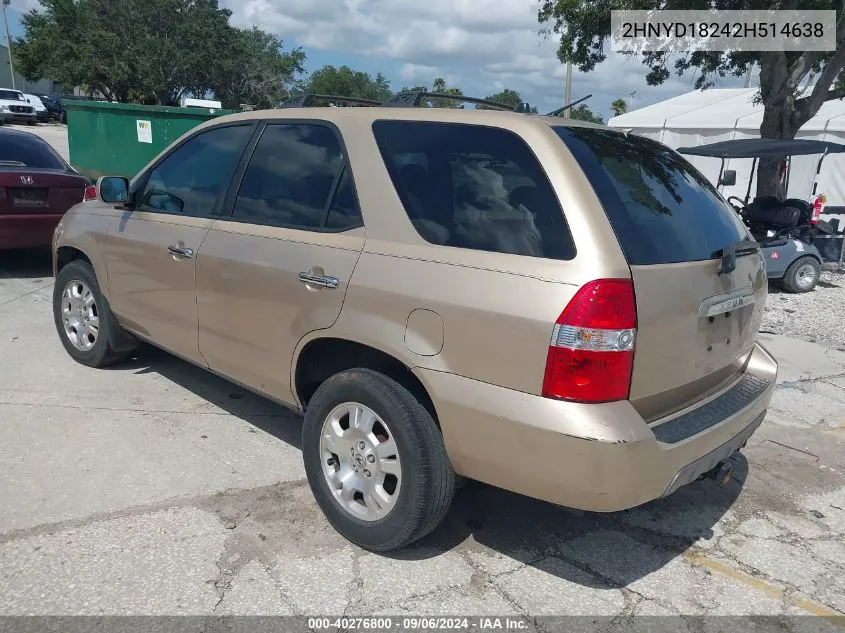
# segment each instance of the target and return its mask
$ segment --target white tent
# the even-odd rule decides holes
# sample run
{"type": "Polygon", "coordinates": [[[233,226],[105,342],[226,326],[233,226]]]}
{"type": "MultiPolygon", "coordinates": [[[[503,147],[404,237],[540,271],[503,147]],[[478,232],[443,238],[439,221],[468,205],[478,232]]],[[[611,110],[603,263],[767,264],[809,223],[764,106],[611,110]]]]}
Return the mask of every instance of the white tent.
{"type": "MultiPolygon", "coordinates": [[[[755,102],[757,88],[743,89],[713,89],[692,92],[612,118],[607,122],[610,126],[624,129],[660,141],[674,149],[685,146],[695,146],[719,141],[749,138],[758,138],[763,115],[763,105],[755,102]]],[[[817,114],[801,128],[796,138],[820,140],[845,143],[845,100],[832,100],[824,103],[817,114]]],[[[818,193],[826,193],[829,206],[845,206],[845,154],[825,157],[819,179],[818,193]]],[[[813,180],[819,156],[793,157],[788,196],[809,199],[813,180]]],[[[725,196],[735,195],[744,198],[751,175],[751,159],[733,159],[725,162],[725,169],[734,169],[738,172],[736,186],[722,188],[725,196]]],[[[686,157],[712,181],[716,181],[721,163],[720,158],[686,157]]],[[[752,197],[756,187],[755,182],[752,186],[752,197]]]]}

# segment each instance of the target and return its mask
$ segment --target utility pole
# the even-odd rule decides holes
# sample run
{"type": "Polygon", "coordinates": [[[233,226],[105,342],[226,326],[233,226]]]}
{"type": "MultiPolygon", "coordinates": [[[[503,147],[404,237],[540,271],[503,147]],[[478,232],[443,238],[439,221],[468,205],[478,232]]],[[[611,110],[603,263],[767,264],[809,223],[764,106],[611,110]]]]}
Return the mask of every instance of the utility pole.
{"type": "MultiPolygon", "coordinates": [[[[567,67],[565,87],[565,93],[564,104],[569,104],[572,100],[572,72],[573,68],[571,62],[567,62],[567,67]]],[[[568,109],[563,112],[563,118],[570,118],[570,110],[572,109],[568,109]]]]}
{"type": "Polygon", "coordinates": [[[10,5],[11,0],[3,0],[3,13],[6,35],[8,56],[9,56],[10,73],[12,89],[15,89],[15,81],[11,47],[11,39],[8,24],[6,11],[6,7],[10,5]]]}

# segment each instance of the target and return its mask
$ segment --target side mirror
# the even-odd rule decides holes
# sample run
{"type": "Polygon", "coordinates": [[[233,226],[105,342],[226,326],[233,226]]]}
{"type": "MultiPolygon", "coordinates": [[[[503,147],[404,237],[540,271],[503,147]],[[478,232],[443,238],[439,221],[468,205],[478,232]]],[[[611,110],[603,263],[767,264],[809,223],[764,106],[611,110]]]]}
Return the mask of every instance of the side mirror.
{"type": "Polygon", "coordinates": [[[736,184],[736,170],[724,170],[722,177],[719,183],[720,186],[732,186],[736,184]]]}
{"type": "Polygon", "coordinates": [[[106,203],[125,203],[128,199],[129,182],[127,178],[116,176],[101,177],[97,180],[96,184],[97,198],[106,203]]]}

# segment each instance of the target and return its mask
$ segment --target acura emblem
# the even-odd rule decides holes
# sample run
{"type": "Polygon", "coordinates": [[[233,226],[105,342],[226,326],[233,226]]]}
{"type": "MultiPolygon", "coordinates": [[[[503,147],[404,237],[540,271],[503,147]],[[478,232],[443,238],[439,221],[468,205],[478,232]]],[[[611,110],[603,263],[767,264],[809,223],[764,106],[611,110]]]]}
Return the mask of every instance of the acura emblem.
{"type": "Polygon", "coordinates": [[[33,180],[32,176],[24,175],[26,176],[20,176],[20,179],[23,184],[33,184],[33,180]]]}

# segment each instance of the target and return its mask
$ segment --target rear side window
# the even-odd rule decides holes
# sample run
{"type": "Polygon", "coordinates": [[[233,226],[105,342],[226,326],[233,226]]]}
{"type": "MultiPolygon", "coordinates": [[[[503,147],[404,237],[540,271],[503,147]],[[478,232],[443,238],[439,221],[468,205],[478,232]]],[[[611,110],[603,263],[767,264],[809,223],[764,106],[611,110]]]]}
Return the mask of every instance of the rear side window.
{"type": "Polygon", "coordinates": [[[497,128],[464,124],[406,121],[375,121],[373,128],[378,147],[397,192],[412,223],[422,238],[431,243],[461,248],[563,260],[572,259],[576,252],[560,205],[542,168],[526,143],[513,132],[497,128]]]}
{"type": "Polygon", "coordinates": [[[678,154],[660,143],[641,137],[600,129],[555,126],[554,130],[563,140],[585,173],[602,204],[630,265],[645,265],[714,259],[721,249],[744,238],[746,231],[739,218],[704,176],[678,154]]]}
{"type": "Polygon", "coordinates": [[[352,187],[351,178],[347,177],[346,182],[338,182],[343,168],[343,155],[340,142],[332,129],[324,125],[304,124],[272,124],[265,129],[250,160],[239,189],[233,212],[233,219],[249,223],[280,227],[316,230],[324,227],[324,220],[331,209],[332,228],[343,229],[360,223],[360,216],[352,187]],[[329,202],[340,196],[339,204],[329,209],[329,202]]]}
{"type": "Polygon", "coordinates": [[[29,167],[33,168],[67,170],[68,166],[60,156],[44,141],[39,138],[25,133],[0,134],[0,166],[13,167],[29,167]]]}

